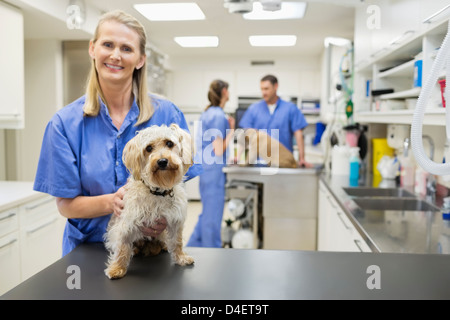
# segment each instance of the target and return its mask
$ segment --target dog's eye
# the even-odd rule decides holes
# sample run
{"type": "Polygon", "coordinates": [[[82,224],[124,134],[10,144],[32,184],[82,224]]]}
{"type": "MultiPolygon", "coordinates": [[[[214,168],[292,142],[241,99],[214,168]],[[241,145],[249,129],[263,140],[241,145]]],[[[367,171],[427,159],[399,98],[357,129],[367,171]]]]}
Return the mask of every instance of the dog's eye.
{"type": "Polygon", "coordinates": [[[174,144],[173,142],[169,140],[169,141],[166,142],[166,146],[170,148],[171,148],[175,145],[174,144]]]}
{"type": "Polygon", "coordinates": [[[153,148],[151,147],[153,146],[149,145],[146,147],[146,150],[149,154],[151,152],[153,148]]]}

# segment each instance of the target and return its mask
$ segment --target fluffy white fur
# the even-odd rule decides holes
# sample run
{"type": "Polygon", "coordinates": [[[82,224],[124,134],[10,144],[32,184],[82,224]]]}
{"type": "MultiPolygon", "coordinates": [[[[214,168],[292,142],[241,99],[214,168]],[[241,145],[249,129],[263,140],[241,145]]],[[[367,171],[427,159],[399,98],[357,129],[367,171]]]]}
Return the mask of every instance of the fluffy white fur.
{"type": "Polygon", "coordinates": [[[174,123],[170,126],[153,126],[139,132],[124,148],[123,160],[131,175],[127,183],[124,199],[125,205],[121,215],[112,217],[105,235],[105,245],[110,253],[105,274],[111,279],[121,278],[126,274],[130,261],[135,251],[135,245],[145,239],[147,243],[157,241],[168,250],[176,264],[184,266],[194,263],[193,258],[184,253],[182,246],[182,232],[186,216],[187,204],[187,195],[181,184],[183,177],[192,163],[192,151],[190,135],[174,123]],[[159,217],[164,217],[167,221],[167,229],[155,239],[145,237],[139,227],[152,225],[159,217]],[[168,160],[166,166],[162,167],[158,161],[162,159],[168,160]],[[151,190],[157,192],[165,192],[164,196],[151,193],[151,190]]]}

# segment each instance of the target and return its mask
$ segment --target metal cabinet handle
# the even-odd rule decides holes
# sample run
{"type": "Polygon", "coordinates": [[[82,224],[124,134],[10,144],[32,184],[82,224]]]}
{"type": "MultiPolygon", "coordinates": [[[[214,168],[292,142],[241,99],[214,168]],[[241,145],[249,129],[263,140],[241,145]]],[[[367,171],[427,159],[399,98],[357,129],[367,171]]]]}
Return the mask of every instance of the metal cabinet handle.
{"type": "Polygon", "coordinates": [[[30,206],[25,206],[25,209],[28,210],[32,210],[40,206],[48,203],[54,200],[54,198],[51,198],[47,199],[34,205],[30,206]]]}
{"type": "Polygon", "coordinates": [[[17,242],[17,238],[16,238],[14,239],[13,239],[9,242],[1,246],[0,245],[0,250],[16,242],[17,242]]]}
{"type": "Polygon", "coordinates": [[[56,217],[51,220],[35,228],[28,230],[27,229],[27,234],[31,234],[51,224],[57,220],[57,218],[56,217]]]}
{"type": "Polygon", "coordinates": [[[330,205],[335,209],[337,209],[337,208],[334,204],[334,202],[330,196],[328,195],[327,194],[327,198],[330,205]]]}
{"type": "Polygon", "coordinates": [[[11,213],[5,216],[0,218],[0,221],[2,221],[12,217],[16,215],[16,213],[14,212],[11,213]]]}
{"type": "Polygon", "coordinates": [[[364,252],[360,244],[361,242],[360,240],[356,239],[354,239],[354,241],[356,245],[360,251],[360,252],[364,252]]]}
{"type": "Polygon", "coordinates": [[[347,230],[352,230],[352,228],[348,226],[347,225],[341,216],[343,213],[342,213],[338,211],[337,213],[338,217],[341,221],[344,226],[347,230]]]}

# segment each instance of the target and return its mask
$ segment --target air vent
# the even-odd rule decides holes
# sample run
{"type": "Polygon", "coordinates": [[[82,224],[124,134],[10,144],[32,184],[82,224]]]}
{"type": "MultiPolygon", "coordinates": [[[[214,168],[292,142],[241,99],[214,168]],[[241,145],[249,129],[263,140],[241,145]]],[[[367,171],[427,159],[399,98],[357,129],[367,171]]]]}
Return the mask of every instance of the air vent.
{"type": "Polygon", "coordinates": [[[273,65],[276,63],[272,60],[264,60],[258,61],[254,60],[256,61],[251,61],[251,65],[254,66],[260,66],[273,65]]]}

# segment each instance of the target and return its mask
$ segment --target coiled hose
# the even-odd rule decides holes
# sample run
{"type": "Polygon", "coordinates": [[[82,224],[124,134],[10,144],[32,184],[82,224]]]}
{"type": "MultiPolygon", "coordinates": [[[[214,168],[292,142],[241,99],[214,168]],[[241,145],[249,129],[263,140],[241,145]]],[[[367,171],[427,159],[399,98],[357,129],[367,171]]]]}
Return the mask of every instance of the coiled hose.
{"type": "Polygon", "coordinates": [[[447,33],[438,52],[428,77],[425,82],[420,94],[414,111],[411,129],[411,144],[413,153],[417,163],[426,171],[436,175],[446,175],[450,174],[450,152],[450,139],[450,81],[450,20],[449,23],[447,33]],[[423,118],[427,103],[432,93],[432,91],[438,79],[440,71],[444,68],[446,62],[446,78],[447,84],[444,96],[449,105],[446,107],[446,136],[447,140],[446,145],[446,153],[449,153],[444,155],[447,163],[437,163],[428,157],[423,148],[422,132],[423,118]]]}

